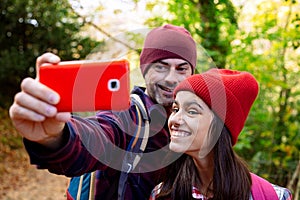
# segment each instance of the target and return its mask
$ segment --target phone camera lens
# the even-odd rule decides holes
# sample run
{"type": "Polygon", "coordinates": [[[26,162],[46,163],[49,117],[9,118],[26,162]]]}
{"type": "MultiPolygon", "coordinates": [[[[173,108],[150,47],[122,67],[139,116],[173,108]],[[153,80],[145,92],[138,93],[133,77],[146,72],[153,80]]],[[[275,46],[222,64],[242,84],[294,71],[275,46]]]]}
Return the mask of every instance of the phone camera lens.
{"type": "Polygon", "coordinates": [[[108,89],[111,91],[118,91],[120,87],[120,84],[119,80],[115,79],[111,79],[110,81],[109,79],[108,85],[108,89]]]}

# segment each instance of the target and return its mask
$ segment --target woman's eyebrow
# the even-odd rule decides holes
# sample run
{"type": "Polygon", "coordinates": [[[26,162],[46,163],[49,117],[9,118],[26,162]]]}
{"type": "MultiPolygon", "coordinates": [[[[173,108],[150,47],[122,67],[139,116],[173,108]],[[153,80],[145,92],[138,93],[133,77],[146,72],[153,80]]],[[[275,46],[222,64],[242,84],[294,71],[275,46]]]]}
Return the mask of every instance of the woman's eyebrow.
{"type": "MultiPolygon", "coordinates": [[[[204,110],[203,106],[202,106],[196,101],[190,101],[183,103],[183,106],[188,107],[192,105],[196,105],[198,107],[202,110],[204,110]]],[[[180,104],[176,101],[172,102],[177,105],[180,104]]]]}
{"type": "Polygon", "coordinates": [[[189,101],[191,102],[186,102],[185,105],[186,106],[196,105],[197,106],[202,110],[204,110],[204,109],[198,102],[194,101],[189,101]]]}

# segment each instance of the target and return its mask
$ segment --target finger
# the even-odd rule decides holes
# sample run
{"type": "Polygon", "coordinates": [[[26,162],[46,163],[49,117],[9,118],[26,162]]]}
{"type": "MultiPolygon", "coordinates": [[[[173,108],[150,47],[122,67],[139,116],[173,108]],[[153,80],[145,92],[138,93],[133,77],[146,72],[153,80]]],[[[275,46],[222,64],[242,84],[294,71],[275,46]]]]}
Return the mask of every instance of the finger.
{"type": "Polygon", "coordinates": [[[71,113],[67,112],[60,112],[62,113],[58,113],[55,117],[56,120],[62,122],[66,122],[70,120],[71,118],[71,113]]]}
{"type": "Polygon", "coordinates": [[[41,122],[45,120],[45,116],[39,114],[28,109],[24,107],[22,107],[16,104],[14,104],[10,107],[9,112],[10,118],[14,120],[25,120],[37,122],[41,122]]]}
{"type": "Polygon", "coordinates": [[[42,64],[47,63],[54,63],[52,64],[58,63],[60,62],[60,58],[54,54],[49,52],[47,53],[46,53],[38,57],[36,61],[36,67],[37,79],[39,79],[39,69],[42,64]]]}
{"type": "Polygon", "coordinates": [[[51,104],[46,103],[26,93],[22,92],[19,92],[15,97],[15,102],[20,106],[42,115],[46,116],[47,117],[53,117],[57,114],[57,110],[56,107],[51,104]]]}
{"type": "Polygon", "coordinates": [[[41,83],[31,78],[27,78],[22,81],[21,86],[22,91],[30,95],[47,103],[56,105],[60,100],[60,95],[48,87],[41,83]]]}

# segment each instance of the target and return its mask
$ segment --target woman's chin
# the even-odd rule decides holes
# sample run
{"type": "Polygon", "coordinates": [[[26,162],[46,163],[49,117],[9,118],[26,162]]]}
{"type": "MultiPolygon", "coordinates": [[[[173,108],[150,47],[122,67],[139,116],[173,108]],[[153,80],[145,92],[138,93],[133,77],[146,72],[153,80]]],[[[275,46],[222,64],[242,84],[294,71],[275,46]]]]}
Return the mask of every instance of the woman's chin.
{"type": "Polygon", "coordinates": [[[172,141],[169,145],[169,149],[174,152],[179,153],[184,153],[185,151],[182,147],[181,145],[173,144],[172,141]]]}

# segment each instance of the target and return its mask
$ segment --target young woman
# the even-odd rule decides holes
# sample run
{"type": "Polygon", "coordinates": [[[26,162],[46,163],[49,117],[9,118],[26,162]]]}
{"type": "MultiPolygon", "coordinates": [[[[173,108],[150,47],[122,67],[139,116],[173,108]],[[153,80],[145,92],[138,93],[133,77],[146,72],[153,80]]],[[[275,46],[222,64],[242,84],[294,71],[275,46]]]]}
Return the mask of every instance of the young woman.
{"type": "Polygon", "coordinates": [[[192,76],[179,84],[174,91],[175,96],[175,100],[172,107],[172,113],[169,119],[168,124],[171,136],[171,141],[169,146],[172,152],[172,156],[178,156],[179,158],[169,166],[164,174],[163,182],[155,187],[150,198],[151,200],[158,199],[200,199],[205,200],[209,199],[216,200],[255,200],[272,199],[288,200],[292,199],[292,195],[288,189],[274,185],[259,177],[249,172],[246,165],[235,153],[232,147],[236,142],[246,120],[251,107],[257,96],[259,89],[257,81],[250,73],[223,69],[212,69],[204,73],[192,76]]]}

